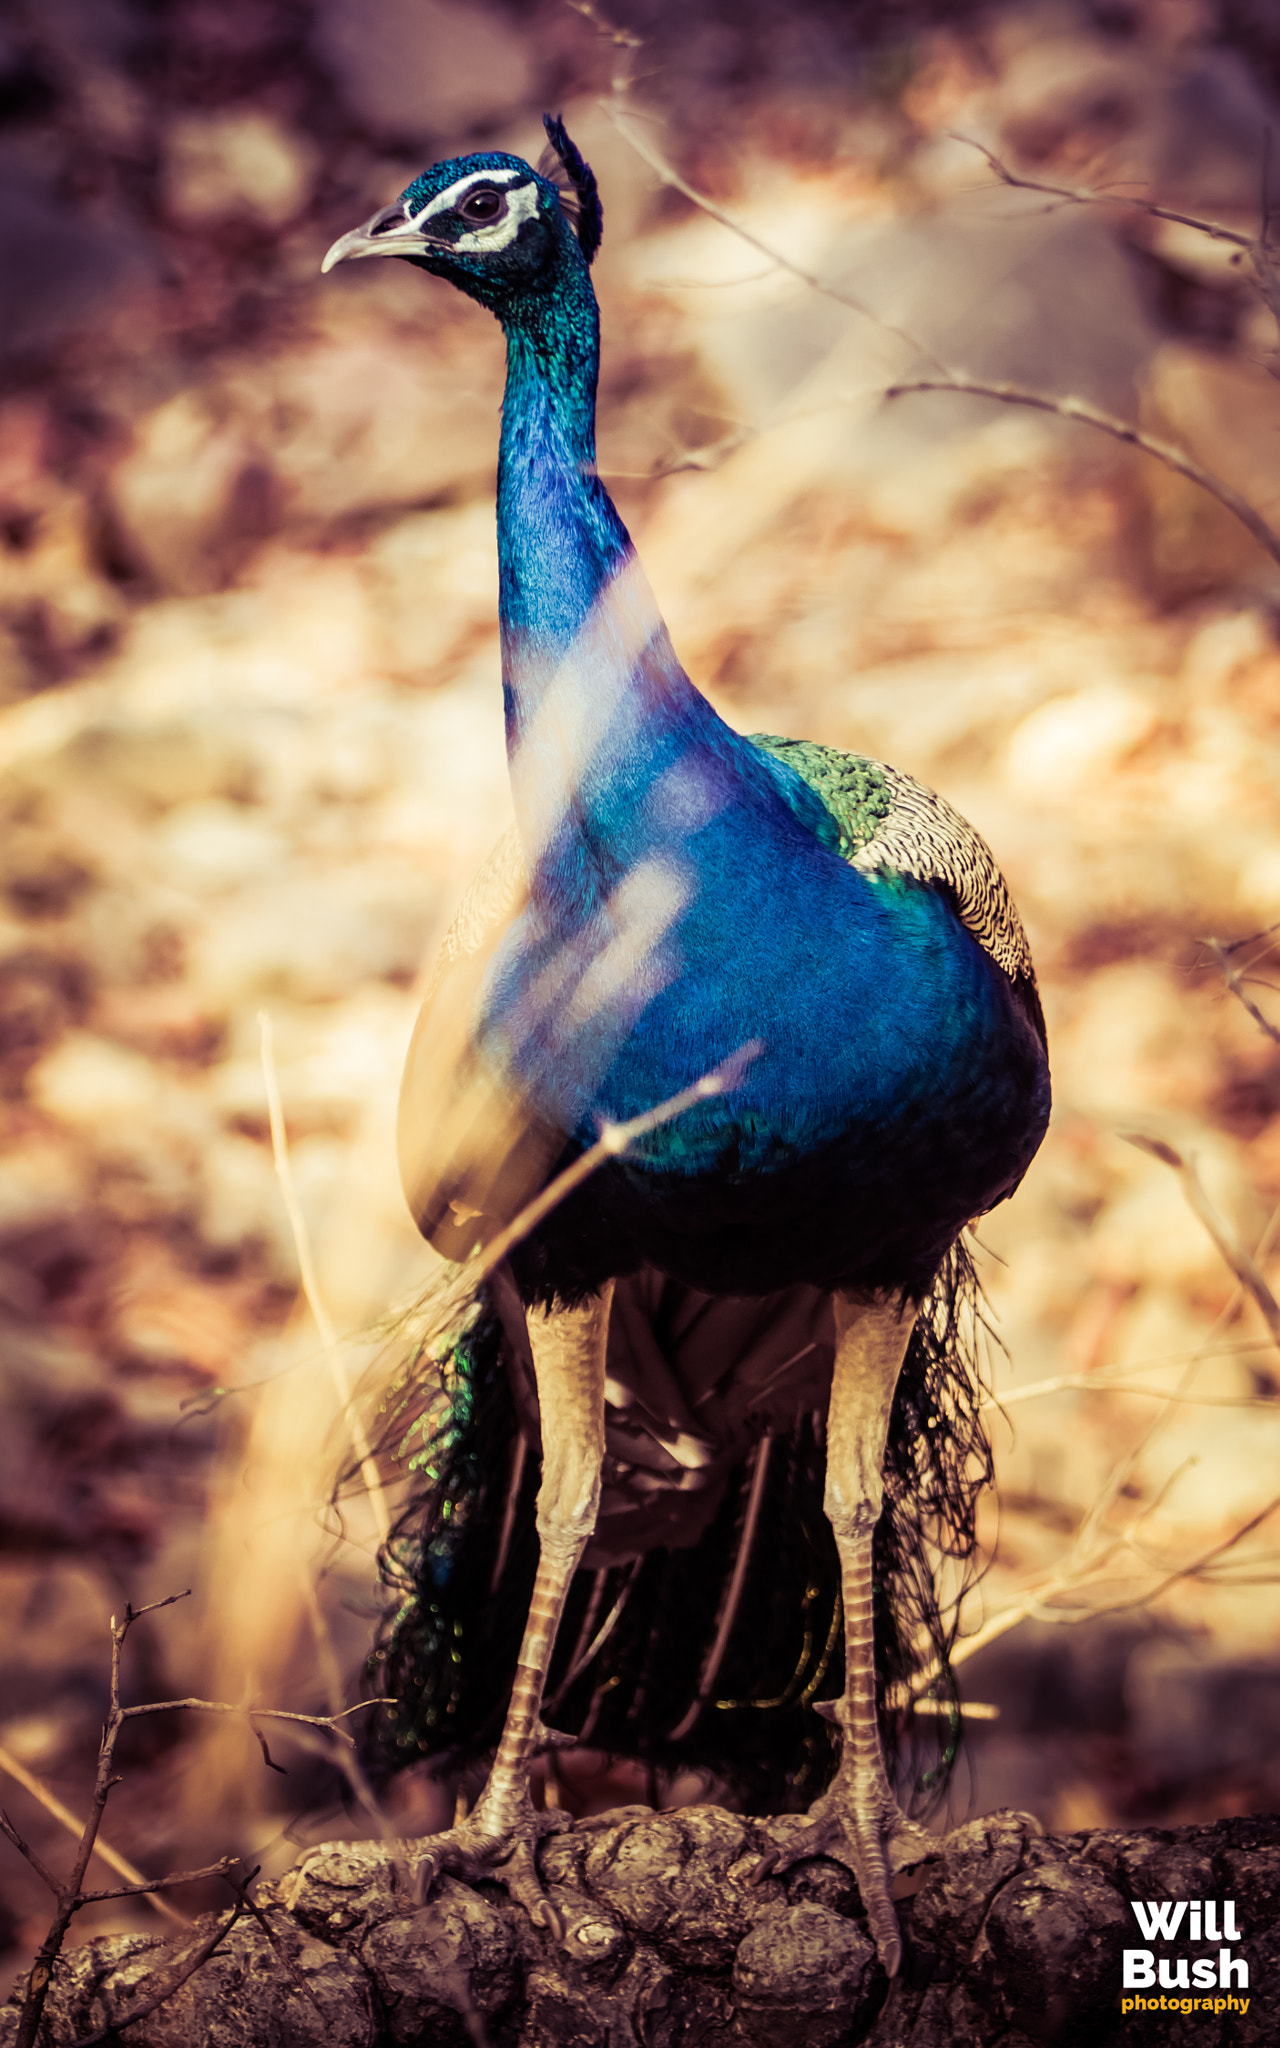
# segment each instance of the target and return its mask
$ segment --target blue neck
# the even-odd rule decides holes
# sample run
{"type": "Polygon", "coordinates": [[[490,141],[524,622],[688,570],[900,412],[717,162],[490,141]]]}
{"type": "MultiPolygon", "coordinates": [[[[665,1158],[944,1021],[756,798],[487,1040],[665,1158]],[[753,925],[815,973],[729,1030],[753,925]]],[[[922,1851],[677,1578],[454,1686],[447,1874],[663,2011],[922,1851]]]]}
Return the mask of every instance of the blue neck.
{"type": "Polygon", "coordinates": [[[599,594],[631,550],[630,539],[596,473],[595,407],[599,352],[598,311],[584,266],[561,272],[561,288],[538,307],[541,319],[507,323],[508,363],[499,459],[498,532],[502,650],[509,748],[515,745],[548,679],[579,634],[599,594]]]}
{"type": "Polygon", "coordinates": [[[582,931],[636,866],[689,872],[691,821],[756,813],[751,833],[765,829],[762,812],[791,831],[796,811],[819,837],[831,827],[821,804],[790,770],[768,761],[721,720],[681,668],[620,519],[595,470],[594,418],[599,346],[597,308],[585,267],[575,255],[560,268],[556,290],[507,312],[508,367],[499,461],[498,540],[506,736],[516,819],[528,864],[533,901],[547,930],[582,931]]]}

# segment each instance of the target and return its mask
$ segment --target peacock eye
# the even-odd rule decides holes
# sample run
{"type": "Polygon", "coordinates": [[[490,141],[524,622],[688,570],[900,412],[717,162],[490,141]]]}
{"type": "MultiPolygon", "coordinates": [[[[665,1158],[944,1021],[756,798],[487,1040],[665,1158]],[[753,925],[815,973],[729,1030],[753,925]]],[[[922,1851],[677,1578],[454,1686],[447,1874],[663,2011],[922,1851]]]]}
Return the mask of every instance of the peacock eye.
{"type": "Polygon", "coordinates": [[[466,220],[486,224],[496,221],[506,209],[504,195],[492,188],[480,188],[469,193],[458,210],[466,220]]]}

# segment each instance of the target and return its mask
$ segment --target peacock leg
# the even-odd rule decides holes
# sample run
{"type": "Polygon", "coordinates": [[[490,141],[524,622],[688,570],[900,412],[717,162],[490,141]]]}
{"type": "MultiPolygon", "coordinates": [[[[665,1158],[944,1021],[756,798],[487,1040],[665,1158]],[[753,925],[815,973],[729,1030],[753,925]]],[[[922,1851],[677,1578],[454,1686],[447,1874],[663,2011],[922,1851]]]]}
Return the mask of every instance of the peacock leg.
{"type": "Polygon", "coordinates": [[[530,1765],[537,1753],[570,1740],[544,1729],[540,1716],[545,1683],[568,1590],[597,1517],[604,1438],[605,1355],[612,1281],[595,1298],[578,1308],[529,1314],[528,1326],[540,1407],[543,1467],[536,1511],[540,1556],[504,1728],[486,1786],[468,1819],[428,1841],[416,1872],[417,1894],[423,1900],[438,1873],[495,1878],[525,1905],[535,1923],[556,1928],[556,1916],[543,1890],[535,1861],[540,1836],[568,1824],[563,1813],[536,1813],[529,1792],[530,1765]]]}
{"type": "Polygon", "coordinates": [[[842,1697],[819,1708],[842,1729],[841,1759],[835,1778],[784,1845],[764,1858],[757,1876],[821,1853],[844,1863],[856,1876],[871,1932],[887,1975],[896,1976],[903,1952],[890,1888],[892,1871],[918,1860],[934,1839],[902,1812],[887,1778],[877,1723],[873,1620],[873,1538],[883,1499],[883,1460],[895,1388],[915,1318],[914,1309],[899,1303],[868,1304],[838,1293],[833,1298],[836,1350],[827,1428],[827,1473],[824,1506],[835,1536],[841,1568],[845,1634],[845,1689],[842,1697]]]}

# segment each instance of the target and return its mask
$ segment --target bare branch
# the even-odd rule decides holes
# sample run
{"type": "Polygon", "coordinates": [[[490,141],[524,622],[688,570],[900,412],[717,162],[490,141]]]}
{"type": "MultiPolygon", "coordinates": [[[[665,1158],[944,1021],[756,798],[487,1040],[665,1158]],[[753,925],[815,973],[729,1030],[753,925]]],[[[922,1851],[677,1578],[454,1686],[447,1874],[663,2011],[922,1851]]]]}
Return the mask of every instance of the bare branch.
{"type": "MultiPolygon", "coordinates": [[[[120,1626],[120,1641],[121,1647],[135,1622],[147,1615],[166,1609],[191,1597],[191,1588],[144,1605],[137,1608],[126,1602],[124,1618],[120,1626]]],[[[111,1627],[115,1627],[114,1616],[111,1627]]]]}
{"type": "Polygon", "coordinates": [[[1004,1391],[998,1398],[993,1395],[986,1396],[980,1405],[983,1411],[1002,1410],[1007,1407],[1067,1390],[1134,1395],[1191,1405],[1239,1409],[1256,1407],[1274,1411],[1275,1403],[1270,1397],[1228,1396],[1211,1396],[1177,1391],[1109,1377],[1103,1374],[1064,1374],[1051,1376],[1023,1387],[1004,1391]]]}
{"type": "Polygon", "coordinates": [[[1280,273],[1272,231],[1273,210],[1269,198],[1271,134],[1268,128],[1263,137],[1262,188],[1260,209],[1261,233],[1255,238],[1214,221],[1169,208],[1141,196],[1059,184],[1014,173],[992,150],[974,138],[953,133],[954,139],[979,151],[996,177],[1008,187],[1046,194],[1072,204],[1121,206],[1173,224],[1185,226],[1212,239],[1235,247],[1249,260],[1255,286],[1271,314],[1280,326],[1280,273]]]}
{"type": "MultiPolygon", "coordinates": [[[[281,1720],[307,1730],[324,1729],[350,1750],[355,1748],[353,1738],[335,1724],[365,1706],[384,1704],[370,1699],[330,1716],[307,1715],[286,1710],[237,1706],[194,1698],[147,1703],[126,1708],[120,1704],[121,1653],[131,1627],[143,1614],[159,1611],[188,1596],[184,1592],[135,1610],[127,1604],[122,1620],[111,1617],[110,1708],[100,1744],[89,1815],[83,1824],[71,1872],[65,1883],[52,1882],[58,1906],[30,1971],[19,2017],[15,2048],[36,2048],[53,1971],[73,1915],[93,1896],[85,1892],[84,1879],[110,1792],[118,1780],[113,1771],[115,1748],[125,1723],[152,1714],[182,1710],[244,1715],[253,1727],[256,1717],[281,1720]]],[[[127,1886],[102,1896],[151,1895],[165,1884],[192,1881],[192,1873],[152,1882],[126,1865],[127,1886]]],[[[138,2009],[118,2024],[129,2024],[167,1997],[213,1950],[211,1946],[198,1953],[191,1966],[150,2004],[138,2009]]],[[[243,1908],[238,1904],[235,1915],[214,1941],[220,1940],[243,1908]]],[[[227,1875],[221,1866],[198,1875],[227,1875]]]]}
{"type": "Polygon", "coordinates": [[[1236,948],[1211,937],[1204,941],[1220,967],[1229,992],[1236,998],[1267,1037],[1280,1045],[1280,1030],[1266,1017],[1258,1006],[1246,992],[1244,972],[1232,965],[1229,956],[1236,948]]]}
{"type": "Polygon", "coordinates": [[[516,1244],[523,1240],[555,1207],[610,1159],[622,1156],[637,1139],[682,1115],[686,1110],[737,1085],[743,1070],[761,1051],[760,1041],[750,1041],[688,1088],[629,1121],[604,1125],[597,1141],[558,1175],[476,1256],[453,1271],[431,1307],[435,1330],[444,1331],[466,1308],[481,1285],[495,1271],[516,1244]]]}
{"type": "Polygon", "coordinates": [[[61,1951],[70,1922],[82,1902],[85,1878],[109,1795],[117,1780],[113,1769],[116,1744],[126,1716],[121,1708],[120,1675],[122,1649],[134,1622],[146,1613],[159,1611],[189,1596],[185,1593],[171,1596],[136,1611],[127,1604],[122,1621],[110,1617],[110,1708],[100,1743],[90,1807],[67,1880],[56,1888],[56,1906],[52,1921],[33,1962],[19,2014],[15,2048],[35,2048],[55,1964],[61,1951]]]}
{"type": "Polygon", "coordinates": [[[1178,1174],[1189,1205],[1241,1286],[1254,1300],[1276,1345],[1280,1348],[1280,1307],[1256,1261],[1212,1204],[1193,1164],[1164,1141],[1137,1133],[1125,1133],[1126,1141],[1159,1160],[1178,1174]]]}
{"type": "Polygon", "coordinates": [[[22,1836],[4,1809],[0,1808],[0,1830],[10,1841],[51,1891],[57,1896],[60,1883],[22,1836]]]}
{"type": "Polygon", "coordinates": [[[324,2021],[325,2015],[312,1989],[284,1943],[280,1942],[267,1914],[249,1895],[246,1885],[237,1891],[237,1896],[242,1900],[244,1908],[255,1920],[279,1962],[288,1973],[298,1989],[324,2021]]]}
{"type": "Polygon", "coordinates": [[[1210,238],[1232,244],[1251,256],[1256,248],[1253,238],[1218,223],[1172,209],[1136,195],[1054,183],[1034,178],[1012,171],[997,154],[977,138],[947,130],[950,139],[979,151],[998,180],[1008,187],[1040,193],[1078,204],[1110,204],[1141,211],[1152,217],[1195,229],[1210,238]]]}
{"type": "Polygon", "coordinates": [[[287,1710],[233,1704],[190,1697],[174,1700],[145,1703],[120,1710],[118,1718],[121,1722],[154,1714],[183,1710],[246,1717],[251,1721],[266,1718],[330,1732],[352,1749],[356,1741],[335,1723],[366,1707],[383,1707],[389,1703],[381,1698],[363,1700],[335,1715],[313,1715],[287,1710]]]}
{"type": "Polygon", "coordinates": [[[911,332],[887,320],[858,296],[800,265],[767,242],[693,186],[644,138],[636,133],[629,123],[630,110],[607,100],[601,106],[626,141],[663,182],[763,256],[776,268],[787,273],[814,291],[845,306],[908,345],[913,352],[943,375],[948,373],[934,353],[911,332]]]}
{"type": "Polygon", "coordinates": [[[917,392],[950,391],[1044,411],[1068,420],[1087,424],[1146,453],[1209,493],[1238,519],[1272,558],[1280,564],[1280,535],[1254,507],[1221,478],[1207,470],[1177,446],[1075,397],[1055,397],[1003,381],[981,380],[956,372],[939,377],[905,379],[885,389],[886,400],[917,392]]]}
{"type": "MultiPolygon", "coordinates": [[[[74,1813],[8,1750],[0,1745],[0,1769],[12,1778],[73,1836],[80,1837],[86,1824],[84,1818],[74,1813]]],[[[130,1884],[144,1886],[147,1882],[142,1872],[99,1835],[95,1840],[93,1853],[130,1884]]],[[[149,1902],[159,1914],[185,1931],[191,1920],[160,1898],[150,1898],[149,1902]]],[[[51,1886],[55,1891],[59,1888],[56,1879],[51,1886]]]]}
{"type": "Polygon", "coordinates": [[[239,1890],[234,1904],[227,1916],[213,1931],[174,1958],[165,1969],[155,1972],[144,1981],[153,1988],[138,2004],[122,2014],[114,2014],[107,2026],[76,2040],[70,2048],[100,2048],[125,2028],[147,2017],[172,1996],[208,1961],[229,1934],[248,1908],[245,1890],[256,1870],[239,1890]]]}
{"type": "Polygon", "coordinates": [[[235,1866],[238,1858],[229,1856],[212,1865],[196,1870],[168,1874],[160,1878],[132,1883],[116,1888],[80,1894],[78,1903],[82,1906],[126,1897],[145,1896],[160,1890],[226,1876],[235,1866]]]}
{"type": "MultiPolygon", "coordinates": [[[[343,1709],[339,1705],[344,1688],[330,1632],[310,1573],[303,1565],[300,1569],[301,1588],[332,1710],[330,1720],[334,1723],[359,1710],[359,1706],[343,1709]]],[[[354,1746],[338,1750],[336,1759],[357,1801],[370,1818],[379,1834],[395,1855],[399,1836],[381,1807],[354,1746]]]]}

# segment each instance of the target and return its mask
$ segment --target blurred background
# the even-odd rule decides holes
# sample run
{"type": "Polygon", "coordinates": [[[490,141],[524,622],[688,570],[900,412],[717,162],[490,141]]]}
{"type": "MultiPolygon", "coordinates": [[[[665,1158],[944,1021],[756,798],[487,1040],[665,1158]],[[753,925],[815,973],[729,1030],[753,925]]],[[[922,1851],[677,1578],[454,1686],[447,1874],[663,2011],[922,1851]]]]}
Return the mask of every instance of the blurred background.
{"type": "MultiPolygon", "coordinates": [[[[885,756],[940,788],[990,839],[1024,912],[1040,971],[1058,1088],[1054,1128],[1015,1202],[981,1227],[993,1320],[998,1490],[983,1520],[991,1567],[968,1607],[963,1689],[980,1706],[953,1788],[951,1815],[1013,1802],[1058,1828],[1174,1822],[1274,1806],[1280,1789],[1277,1349],[1194,1204],[1279,1282],[1280,999],[1258,984],[1247,1012],[1214,953],[1280,919],[1280,569],[1214,499],[1114,438],[1042,413],[953,393],[884,398],[894,380],[951,370],[1085,400],[1175,441],[1268,513],[1280,503],[1278,335],[1241,249],[1123,203],[1089,208],[1002,186],[965,135],[1036,177],[1151,198],[1253,237],[1280,169],[1280,22],[1268,0],[1056,0],[1041,6],[615,0],[612,13],[538,0],[6,0],[0,40],[0,1799],[47,1860],[65,1869],[72,1841],[30,1787],[84,1811],[107,1690],[109,1614],[190,1587],[191,1598],[136,1627],[125,1659],[127,1700],[193,1695],[323,1714],[358,1697],[378,1615],[376,1501],[332,1493],[353,1452],[333,1359],[299,1290],[299,1251],[273,1162],[258,1013],[268,1012],[294,1182],[340,1361],[373,1416],[397,1347],[387,1320],[432,1274],[402,1207],[391,1142],[395,1095],[422,972],[465,884],[506,823],[492,511],[503,350],[487,315],[404,265],[317,272],[325,248],[438,156],[487,145],[538,155],[542,108],[562,109],[605,195],[600,459],[692,675],[731,722],[885,756]],[[1195,1181],[1127,1140],[1137,1132],[1193,1162],[1195,1181]],[[668,181],[656,160],[750,234],[746,240],[668,181]]],[[[150,1875],[239,1851],[274,1874],[306,1843],[370,1825],[343,1807],[331,1741],[271,1738],[272,1772],[244,1722],[175,1714],[133,1724],[103,1834],[150,1875]]],[[[17,1854],[0,1842],[0,1947],[16,1970],[45,1931],[50,1905],[17,1854]]],[[[388,1795],[396,1826],[441,1825],[442,1795],[410,1781],[388,1795]]],[[[80,1916],[76,1935],[155,1921],[134,1901],[80,1916]]],[[[1267,938],[1224,961],[1266,980],[1267,938]]]]}

